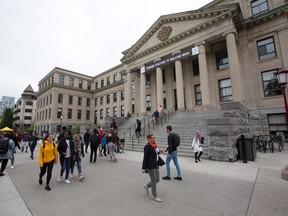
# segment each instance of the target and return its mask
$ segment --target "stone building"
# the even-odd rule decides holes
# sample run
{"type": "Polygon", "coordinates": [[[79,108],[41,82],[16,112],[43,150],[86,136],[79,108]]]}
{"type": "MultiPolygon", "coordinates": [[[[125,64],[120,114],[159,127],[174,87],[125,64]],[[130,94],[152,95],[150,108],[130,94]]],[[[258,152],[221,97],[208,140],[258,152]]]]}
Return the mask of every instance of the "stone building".
{"type": "Polygon", "coordinates": [[[97,123],[103,124],[106,116],[123,116],[128,112],[137,116],[144,116],[152,113],[161,104],[166,110],[174,106],[179,112],[186,111],[203,112],[211,110],[219,111],[224,107],[232,102],[241,104],[249,115],[250,126],[253,133],[264,134],[274,133],[279,130],[287,132],[283,99],[280,86],[274,74],[279,68],[288,68],[288,3],[284,0],[215,0],[200,9],[160,16],[135,44],[123,52],[122,63],[96,76],[92,77],[58,68],[54,69],[39,82],[37,125],[38,130],[55,130],[63,123],[73,126],[90,125],[97,123]]]}
{"type": "Polygon", "coordinates": [[[23,131],[23,130],[27,129],[31,129],[31,127],[34,127],[36,113],[37,103],[37,98],[35,93],[31,85],[29,84],[26,89],[25,89],[21,95],[21,98],[19,98],[15,105],[13,116],[13,126],[19,130],[23,131]]]}

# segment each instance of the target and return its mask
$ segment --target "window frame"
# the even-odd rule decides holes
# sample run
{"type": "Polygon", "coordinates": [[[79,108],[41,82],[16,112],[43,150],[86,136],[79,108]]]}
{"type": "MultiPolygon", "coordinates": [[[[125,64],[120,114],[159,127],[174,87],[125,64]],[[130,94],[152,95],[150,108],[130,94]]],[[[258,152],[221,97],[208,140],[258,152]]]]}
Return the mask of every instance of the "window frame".
{"type": "Polygon", "coordinates": [[[277,69],[272,69],[274,70],[270,70],[261,72],[261,78],[262,82],[263,90],[264,97],[270,97],[282,95],[281,85],[278,81],[277,76],[276,78],[275,72],[277,72],[277,69]],[[267,91],[265,89],[267,86],[272,80],[275,81],[275,85],[277,85],[280,87],[276,88],[272,88],[271,92],[277,92],[274,94],[270,94],[266,93],[267,91]],[[267,74],[267,76],[270,72],[274,77],[274,79],[264,80],[264,74],[267,74]],[[267,85],[264,84],[267,83],[267,85]],[[277,93],[278,92],[280,93],[277,93]]]}
{"type": "Polygon", "coordinates": [[[219,96],[220,102],[226,102],[233,101],[233,96],[232,87],[231,78],[226,78],[224,79],[218,80],[218,82],[219,96]],[[230,86],[221,87],[221,82],[227,81],[225,80],[229,80],[230,82],[230,86]],[[221,95],[222,92],[224,92],[220,90],[225,90],[225,93],[229,91],[230,89],[231,93],[229,96],[229,94],[221,95]]]}
{"type": "Polygon", "coordinates": [[[259,61],[263,61],[277,57],[276,47],[275,45],[275,41],[273,36],[266,38],[257,41],[256,43],[258,54],[259,61]],[[264,45],[259,45],[259,43],[264,43],[266,41],[271,40],[272,38],[272,42],[263,44],[264,45]],[[273,52],[268,52],[267,50],[272,48],[272,44],[273,46],[273,52]],[[265,51],[265,54],[263,54],[261,53],[265,51]],[[274,56],[272,56],[270,55],[274,53],[274,56]]]}

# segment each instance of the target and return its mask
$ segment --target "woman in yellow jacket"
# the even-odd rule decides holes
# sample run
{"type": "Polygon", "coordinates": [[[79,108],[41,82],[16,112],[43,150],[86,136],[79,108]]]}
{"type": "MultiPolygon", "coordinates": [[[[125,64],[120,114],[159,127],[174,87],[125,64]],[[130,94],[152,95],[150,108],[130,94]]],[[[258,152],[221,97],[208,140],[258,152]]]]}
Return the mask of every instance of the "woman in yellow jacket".
{"type": "Polygon", "coordinates": [[[39,181],[40,186],[43,182],[42,178],[45,174],[47,169],[47,174],[45,190],[50,191],[51,189],[49,185],[52,176],[52,172],[54,164],[57,164],[58,160],[58,153],[56,144],[54,143],[52,134],[47,134],[43,142],[43,144],[41,144],[39,154],[39,164],[40,168],[39,181]]]}

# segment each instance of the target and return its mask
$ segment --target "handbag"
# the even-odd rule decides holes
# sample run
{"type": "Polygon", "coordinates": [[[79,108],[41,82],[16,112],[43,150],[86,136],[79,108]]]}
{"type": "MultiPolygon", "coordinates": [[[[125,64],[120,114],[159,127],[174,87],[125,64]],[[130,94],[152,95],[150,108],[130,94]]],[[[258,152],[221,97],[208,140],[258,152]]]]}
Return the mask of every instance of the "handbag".
{"type": "Polygon", "coordinates": [[[165,162],[159,155],[158,158],[159,156],[158,161],[158,165],[161,166],[165,165],[165,162]]]}

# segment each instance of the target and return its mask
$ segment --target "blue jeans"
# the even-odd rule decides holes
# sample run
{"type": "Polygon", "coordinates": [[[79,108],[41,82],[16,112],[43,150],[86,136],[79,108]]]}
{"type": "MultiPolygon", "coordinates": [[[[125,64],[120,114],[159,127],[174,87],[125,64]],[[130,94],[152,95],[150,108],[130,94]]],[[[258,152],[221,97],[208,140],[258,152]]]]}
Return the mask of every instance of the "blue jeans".
{"type": "Polygon", "coordinates": [[[11,166],[14,166],[15,158],[14,154],[16,153],[16,147],[12,149],[11,160],[11,166]]]}
{"type": "Polygon", "coordinates": [[[67,157],[69,158],[65,158],[63,162],[63,164],[61,164],[61,168],[60,175],[61,177],[66,169],[65,177],[65,180],[68,179],[69,175],[69,173],[71,165],[71,157],[67,157]]]}
{"type": "Polygon", "coordinates": [[[177,150],[172,152],[170,153],[172,154],[168,154],[166,157],[166,170],[167,176],[171,177],[170,176],[170,162],[172,158],[177,171],[177,176],[180,177],[181,177],[181,172],[180,167],[178,161],[177,150]]]}
{"type": "Polygon", "coordinates": [[[73,176],[74,170],[75,162],[77,164],[77,168],[79,177],[82,176],[81,160],[82,159],[75,159],[77,160],[72,160],[71,165],[71,173],[73,176]]]}

